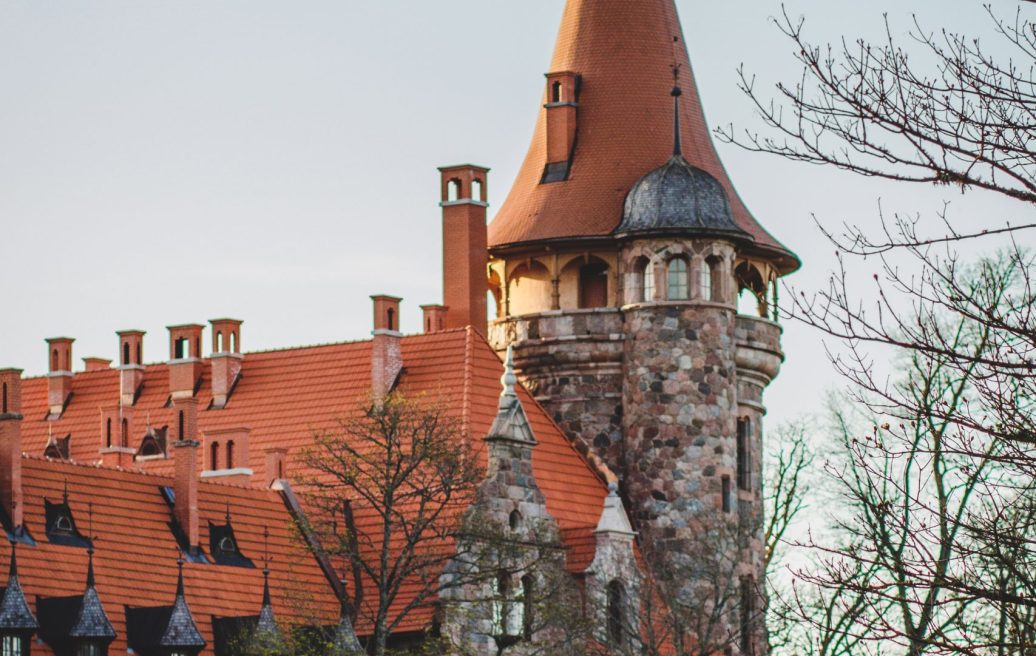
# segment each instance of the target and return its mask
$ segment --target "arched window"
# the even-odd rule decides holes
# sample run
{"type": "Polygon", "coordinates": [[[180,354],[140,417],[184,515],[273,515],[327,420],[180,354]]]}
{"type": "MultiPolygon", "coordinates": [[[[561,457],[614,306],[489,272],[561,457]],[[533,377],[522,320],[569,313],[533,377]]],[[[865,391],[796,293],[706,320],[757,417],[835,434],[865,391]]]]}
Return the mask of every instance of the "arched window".
{"type": "Polygon", "coordinates": [[[679,257],[670,261],[668,266],[667,285],[667,300],[686,300],[688,297],[688,276],[687,261],[679,257]]]}
{"type": "Polygon", "coordinates": [[[142,364],[142,346],[138,342],[136,349],[136,360],[135,364],[142,364]]]}
{"type": "Polygon", "coordinates": [[[641,270],[641,287],[640,302],[652,302],[655,297],[655,288],[656,290],[654,264],[649,260],[645,260],[641,270]]]}
{"type": "Polygon", "coordinates": [[[533,618],[532,605],[534,597],[534,584],[532,576],[527,574],[521,578],[522,587],[520,604],[520,608],[522,619],[522,637],[526,640],[531,640],[533,631],[533,618]]]}
{"type": "Polygon", "coordinates": [[[128,419],[124,417],[121,421],[120,446],[124,447],[128,447],[128,419]]]}
{"type": "Polygon", "coordinates": [[[110,448],[112,445],[112,421],[110,417],[106,421],[106,427],[105,431],[106,437],[106,447],[110,448]]]}
{"type": "Polygon", "coordinates": [[[187,338],[180,338],[175,341],[174,348],[174,359],[183,359],[187,357],[189,345],[187,338]]]}
{"type": "Polygon", "coordinates": [[[130,344],[124,341],[122,351],[122,365],[130,365],[130,344]]]}
{"type": "Polygon", "coordinates": [[[184,431],[185,427],[185,421],[184,412],[181,410],[178,414],[178,439],[182,441],[185,439],[184,431]]]}
{"type": "Polygon", "coordinates": [[[511,530],[519,530],[522,526],[522,514],[517,510],[515,510],[510,513],[509,520],[509,526],[511,530]]]}
{"type": "Polygon", "coordinates": [[[479,179],[473,179],[471,183],[471,199],[477,201],[483,202],[485,200],[483,196],[483,182],[479,179]]]}
{"type": "Polygon", "coordinates": [[[393,308],[388,308],[386,312],[387,320],[387,326],[388,330],[395,330],[395,312],[393,308]]]}
{"type": "Polygon", "coordinates": [[[624,588],[618,580],[612,580],[607,587],[607,636],[609,644],[613,646],[621,646],[625,644],[626,628],[626,597],[624,588]]]}
{"type": "Polygon", "coordinates": [[[738,488],[749,492],[752,488],[752,470],[751,455],[752,423],[750,418],[739,418],[737,424],[737,442],[736,447],[738,488]]]}
{"type": "Polygon", "coordinates": [[[59,371],[59,355],[57,349],[52,350],[51,367],[52,371],[59,371]]]}
{"type": "Polygon", "coordinates": [[[447,202],[453,202],[460,199],[461,187],[461,181],[458,179],[450,179],[447,184],[447,202]]]}
{"type": "Polygon", "coordinates": [[[236,332],[231,332],[230,337],[230,351],[236,353],[238,352],[238,341],[236,332]]]}
{"type": "Polygon", "coordinates": [[[200,337],[195,338],[193,353],[192,351],[191,356],[196,358],[200,357],[201,353],[201,342],[200,337]]]}
{"type": "Polygon", "coordinates": [[[219,442],[212,442],[210,445],[210,470],[214,471],[219,469],[219,442]]]}
{"type": "Polygon", "coordinates": [[[220,353],[224,351],[224,336],[221,330],[216,336],[216,351],[220,353]]]}
{"type": "Polygon", "coordinates": [[[579,278],[578,304],[580,308],[593,308],[606,307],[608,303],[608,264],[601,262],[591,262],[580,267],[579,278]]]}
{"type": "Polygon", "coordinates": [[[226,445],[226,469],[234,469],[234,440],[229,440],[226,445]]]}
{"type": "Polygon", "coordinates": [[[284,479],[284,465],[283,461],[278,460],[276,465],[277,477],[279,479],[284,479]]]}
{"type": "Polygon", "coordinates": [[[563,101],[563,86],[561,81],[556,81],[552,84],[551,91],[551,103],[559,103],[563,101]]]}
{"type": "Polygon", "coordinates": [[[8,412],[8,386],[6,382],[2,384],[2,409],[0,409],[0,413],[5,414],[8,412]]]}
{"type": "Polygon", "coordinates": [[[713,292],[713,267],[709,260],[705,260],[702,265],[699,281],[699,293],[702,300],[709,301],[715,300],[713,292]]]}
{"type": "Polygon", "coordinates": [[[494,633],[498,636],[518,637],[523,635],[525,619],[525,612],[524,603],[521,597],[522,590],[515,590],[509,574],[502,570],[497,576],[493,612],[494,633]]]}
{"type": "Polygon", "coordinates": [[[732,513],[731,484],[730,476],[725,475],[721,479],[721,493],[722,497],[721,501],[722,505],[722,509],[724,513],[732,513]]]}

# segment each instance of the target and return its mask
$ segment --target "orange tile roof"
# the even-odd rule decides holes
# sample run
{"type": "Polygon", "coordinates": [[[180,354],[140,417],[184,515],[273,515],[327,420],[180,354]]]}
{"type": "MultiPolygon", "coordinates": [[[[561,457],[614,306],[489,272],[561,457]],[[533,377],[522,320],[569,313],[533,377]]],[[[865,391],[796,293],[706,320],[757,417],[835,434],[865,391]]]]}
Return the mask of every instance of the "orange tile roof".
{"type": "MultiPolygon", "coordinates": [[[[225,409],[207,409],[211,398],[210,372],[205,366],[199,391],[198,435],[211,431],[249,427],[249,467],[254,470],[252,484],[265,482],[265,448],[284,447],[296,453],[312,441],[313,432],[335,429],[337,420],[354,412],[370,387],[371,342],[363,341],[251,353],[244,356],[241,378],[225,409]]],[[[408,397],[421,394],[449,400],[449,409],[462,421],[478,449],[496,414],[503,366],[499,357],[476,330],[462,329],[402,338],[404,369],[399,386],[408,397]]],[[[571,536],[569,569],[581,572],[594,557],[593,534],[608,489],[597,473],[526,390],[518,391],[538,442],[533,458],[537,481],[565,535],[571,536]]],[[[47,422],[47,378],[31,378],[23,381],[23,451],[36,456],[43,454],[50,431],[56,436],[71,435],[70,454],[73,461],[95,463],[103,440],[100,409],[119,404],[119,372],[115,369],[75,374],[72,397],[61,419],[47,422]]],[[[164,363],[145,367],[143,389],[132,411],[129,446],[137,448],[144,434],[148,417],[155,428],[173,424],[173,410],[165,407],[168,399],[168,369],[164,363]]],[[[172,476],[173,458],[134,463],[133,467],[155,474],[172,476]]],[[[430,606],[413,613],[401,627],[404,632],[426,628],[433,614],[430,606]]],[[[358,507],[355,513],[360,530],[378,520],[358,507]]],[[[161,526],[166,550],[172,554],[174,544],[167,527],[161,526]]],[[[89,466],[85,471],[124,476],[129,473],[89,466]]],[[[288,478],[300,475],[301,463],[289,462],[288,478]]],[[[356,631],[365,633],[362,617],[356,631]]],[[[155,493],[153,504],[162,502],[155,493]]],[[[246,489],[224,485],[228,490],[246,489]]]]}
{"type": "MultiPolygon", "coordinates": [[[[87,550],[48,543],[45,531],[44,499],[59,501],[67,483],[70,505],[79,533],[95,536],[96,590],[118,635],[112,646],[112,653],[126,653],[126,606],[172,606],[176,588],[178,553],[168,525],[171,513],[158,487],[173,485],[169,477],[28,457],[23,462],[25,524],[38,546],[18,546],[19,580],[35,613],[37,597],[77,596],[84,592],[87,567],[87,550]]],[[[262,601],[263,580],[264,528],[269,530],[270,580],[274,611],[279,620],[306,620],[292,592],[304,589],[317,619],[330,624],[337,619],[338,603],[316,559],[298,546],[292,534],[292,520],[278,492],[202,481],[199,493],[202,543],[208,545],[208,521],[223,525],[228,507],[240,551],[257,565],[255,569],[207,564],[185,564],[184,571],[186,598],[196,623],[208,644],[204,654],[213,654],[212,616],[228,617],[257,615],[262,601]]],[[[0,565],[6,573],[10,556],[10,549],[0,549],[0,565]]],[[[52,653],[47,645],[34,645],[34,653],[52,653]]]]}
{"type": "Polygon", "coordinates": [[[730,200],[736,223],[753,237],[757,246],[779,259],[778,266],[787,272],[798,267],[798,259],[758,224],[738,195],[715,150],[696,85],[673,0],[630,0],[623,2],[602,2],[598,0],[567,0],[550,72],[572,71],[582,77],[578,111],[578,136],[568,181],[540,184],[546,161],[546,110],[541,107],[530,149],[507,198],[488,228],[490,249],[528,242],[609,235],[621,221],[625,196],[639,178],[665,163],[673,153],[672,65],[680,65],[680,84],[684,90],[681,113],[683,154],[689,163],[710,173],[722,183],[730,200]],[[680,36],[680,43],[674,46],[673,37],[680,36]]]}

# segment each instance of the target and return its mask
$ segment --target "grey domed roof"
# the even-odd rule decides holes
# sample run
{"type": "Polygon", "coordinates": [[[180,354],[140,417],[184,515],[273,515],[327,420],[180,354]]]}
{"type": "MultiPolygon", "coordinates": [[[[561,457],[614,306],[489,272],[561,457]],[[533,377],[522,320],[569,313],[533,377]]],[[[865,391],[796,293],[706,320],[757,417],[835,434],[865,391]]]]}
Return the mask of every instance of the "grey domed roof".
{"type": "Polygon", "coordinates": [[[710,174],[689,164],[681,155],[675,154],[666,164],[642,177],[632,188],[626,197],[623,220],[615,231],[618,234],[634,232],[651,232],[700,231],[712,233],[719,232],[738,236],[749,237],[747,233],[735,224],[730,204],[721,183],[710,174]]]}

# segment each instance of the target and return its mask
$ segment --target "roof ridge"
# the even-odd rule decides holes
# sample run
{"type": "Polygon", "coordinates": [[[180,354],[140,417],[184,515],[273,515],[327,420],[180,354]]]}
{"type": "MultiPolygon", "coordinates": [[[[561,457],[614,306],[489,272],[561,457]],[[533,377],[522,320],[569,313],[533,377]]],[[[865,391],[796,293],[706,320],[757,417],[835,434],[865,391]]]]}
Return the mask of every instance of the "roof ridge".
{"type": "Polygon", "coordinates": [[[468,435],[470,431],[471,399],[471,393],[473,374],[473,339],[472,334],[474,331],[472,326],[468,325],[464,329],[466,332],[465,339],[464,362],[464,379],[462,397],[462,424],[461,426],[463,435],[468,435]]]}

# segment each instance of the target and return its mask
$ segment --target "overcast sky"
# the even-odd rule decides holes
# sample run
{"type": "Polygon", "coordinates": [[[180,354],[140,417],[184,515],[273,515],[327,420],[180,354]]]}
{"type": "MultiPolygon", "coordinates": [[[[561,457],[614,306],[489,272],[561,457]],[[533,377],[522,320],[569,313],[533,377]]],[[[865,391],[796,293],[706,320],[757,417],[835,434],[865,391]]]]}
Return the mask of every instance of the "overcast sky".
{"type": "MultiPolygon", "coordinates": [[[[75,356],[116,357],[116,329],[145,328],[145,360],[167,358],[167,326],[228,316],[244,319],[243,346],[252,350],[367,338],[370,330],[370,294],[389,293],[404,297],[403,330],[420,331],[418,304],[441,301],[441,247],[436,166],[465,161],[491,166],[490,202],[501,202],[528,146],[564,0],[305,0],[0,2],[0,366],[17,366],[34,376],[46,371],[45,336],[75,336],[75,356]]],[[[879,197],[886,210],[932,215],[947,200],[961,225],[1001,223],[1018,208],[994,197],[884,183],[747,153],[720,143],[720,154],[746,203],[765,226],[801,256],[806,265],[790,281],[805,292],[822,286],[833,263],[832,250],[812,224],[812,213],[827,224],[876,222],[879,197]]],[[[791,47],[770,22],[781,6],[774,1],[712,2],[677,0],[709,123],[759,127],[747,101],[736,89],[736,69],[742,62],[766,84],[799,76],[791,47]]],[[[788,12],[807,16],[807,30],[817,41],[880,35],[883,11],[901,36],[915,11],[929,27],[967,28],[974,35],[990,35],[990,25],[978,0],[790,0],[788,12]]],[[[788,360],[767,398],[771,420],[779,421],[817,408],[826,389],[837,384],[818,335],[792,324],[784,336],[788,360]]],[[[856,272],[865,291],[870,277],[865,265],[856,272]]],[[[996,8],[1013,13],[1016,3],[996,0],[996,8]]]]}

